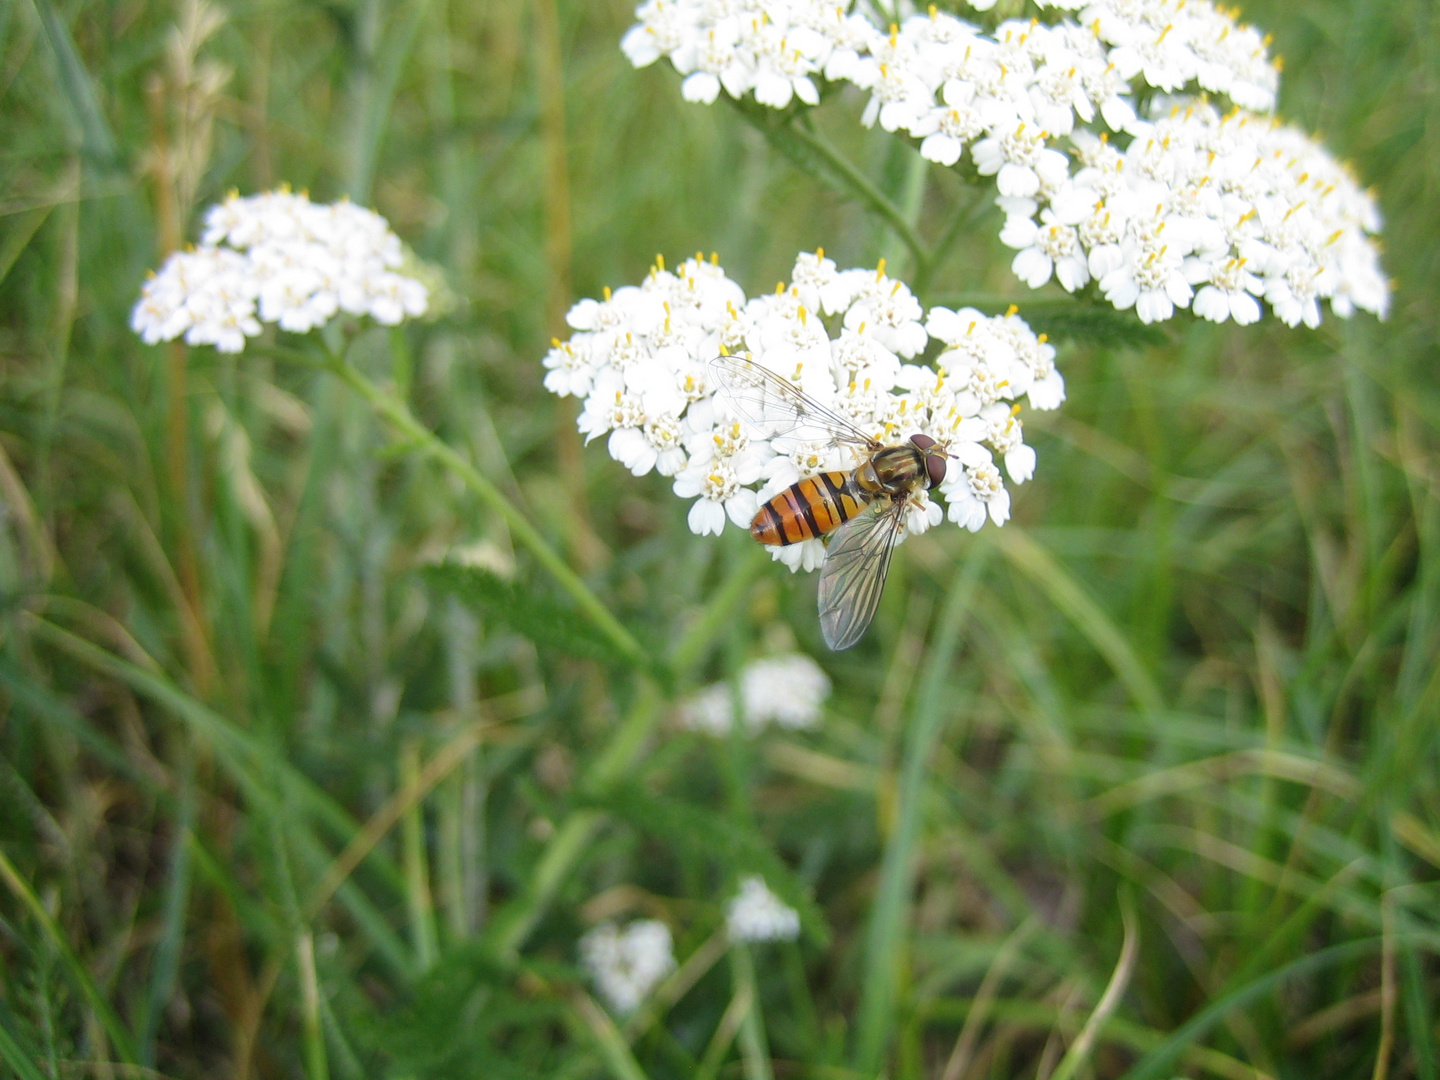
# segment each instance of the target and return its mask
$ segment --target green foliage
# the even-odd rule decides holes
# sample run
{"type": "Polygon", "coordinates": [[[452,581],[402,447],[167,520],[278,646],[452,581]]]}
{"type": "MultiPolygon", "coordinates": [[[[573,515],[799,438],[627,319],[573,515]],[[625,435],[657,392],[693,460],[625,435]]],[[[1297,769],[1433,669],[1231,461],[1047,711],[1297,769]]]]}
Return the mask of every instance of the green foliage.
{"type": "Polygon", "coordinates": [[[1328,319],[1317,331],[1141,323],[1090,299],[1028,294],[1013,282],[988,192],[857,122],[862,102],[837,93],[813,117],[683,104],[672,70],[631,70],[617,50],[631,4],[406,0],[238,5],[189,58],[231,73],[213,99],[182,78],[172,37],[186,4],[0,3],[0,781],[0,1073],[19,1076],[310,1077],[992,1078],[1051,1075],[1097,1009],[1123,955],[1122,893],[1136,899],[1135,962],[1077,1077],[1436,1077],[1440,846],[1440,394],[1436,390],[1440,161],[1427,141],[1440,119],[1432,10],[1417,1],[1248,6],[1287,59],[1282,106],[1377,186],[1396,291],[1391,321],[1328,319]],[[752,293],[784,276],[796,252],[822,246],[843,265],[904,265],[927,302],[1019,309],[1064,348],[1065,409],[1023,417],[1041,460],[1004,531],[933,530],[902,547],[876,624],[852,652],[823,652],[810,577],[789,575],[739,537],[694,538],[664,478],[636,479],[574,436],[574,406],[541,390],[539,361],[572,300],[640,279],[654,256],[714,250],[752,293]],[[375,205],[454,295],[443,316],[392,331],[362,330],[330,367],[286,335],[266,336],[238,357],[140,344],[126,324],[143,275],[216,198],[282,184],[375,205]],[[836,686],[817,728],[712,740],[673,723],[686,693],[791,648],[816,656],[836,686]],[[597,920],[665,919],[681,968],[635,1016],[608,1015],[578,963],[577,941],[597,920]],[[757,872],[804,920],[800,941],[727,950],[718,930],[737,878],[757,872]],[[514,577],[459,566],[467,550],[514,577]]]}
{"type": "Polygon", "coordinates": [[[1026,304],[1026,319],[1035,331],[1046,333],[1053,341],[1092,345],[1107,349],[1163,347],[1171,340],[1162,326],[1142,323],[1133,311],[1118,311],[1099,296],[1083,296],[1045,304],[1026,304]]]}
{"type": "Polygon", "coordinates": [[[452,595],[490,619],[500,622],[539,646],[551,648],[570,656],[602,661],[623,666],[626,660],[608,639],[593,629],[574,610],[547,598],[538,587],[505,580],[484,568],[442,564],[426,568],[422,576],[438,593],[452,595]]]}
{"type": "Polygon", "coordinates": [[[802,929],[815,944],[823,948],[830,938],[823,913],[809,897],[803,884],[756,832],[708,808],[676,799],[653,796],[638,785],[621,783],[592,803],[642,833],[664,842],[669,848],[702,866],[714,863],[720,881],[733,892],[737,879],[746,874],[760,874],[769,889],[800,913],[802,929]]]}

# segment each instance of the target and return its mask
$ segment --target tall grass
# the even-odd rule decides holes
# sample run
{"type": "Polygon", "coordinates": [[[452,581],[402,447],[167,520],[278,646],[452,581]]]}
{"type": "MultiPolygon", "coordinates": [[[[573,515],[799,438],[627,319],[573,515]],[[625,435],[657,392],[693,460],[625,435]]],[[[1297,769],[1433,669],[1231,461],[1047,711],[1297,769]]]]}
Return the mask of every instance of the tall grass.
{"type": "MultiPolygon", "coordinates": [[[[693,538],[668,487],[578,447],[571,406],[541,392],[539,359],[573,299],[639,278],[653,256],[715,250],[751,292],[785,276],[796,251],[822,245],[845,266],[904,255],[882,223],[788,164],[736,110],[682,105],[672,72],[630,70],[617,50],[629,4],[423,0],[235,4],[215,32],[169,46],[185,5],[0,2],[0,208],[0,1062],[17,1077],[908,1077],[1437,1077],[1437,875],[1440,871],[1440,396],[1436,389],[1440,36],[1430,4],[1253,4],[1286,60],[1284,112],[1323,135],[1380,194],[1397,293],[1389,322],[1327,320],[1318,331],[1177,325],[1152,338],[1066,346],[1067,406],[1031,423],[1042,464],[1004,531],[937,530],[904,545],[874,628],[852,653],[827,654],[815,626],[813,580],[791,577],[738,537],[693,538]],[[280,183],[375,205],[447,280],[455,307],[436,321],[356,341],[352,383],[260,347],[238,357],[140,345],[125,325],[145,270],[194,232],[203,204],[280,183]],[[819,730],[716,743],[670,723],[677,699],[761,653],[794,646],[822,661],[836,686],[819,730]],[[635,1017],[613,1017],[591,998],[575,945],[591,922],[636,913],[667,920],[681,967],[635,1017]],[[801,907],[806,930],[794,944],[725,947],[722,902],[737,873],[758,868],[801,907]],[[574,571],[637,651],[590,632],[501,499],[574,571]],[[434,565],[461,558],[514,571],[504,593],[434,565]]],[[[1043,329],[1046,297],[1025,305],[977,195],[936,172],[917,211],[930,231],[972,203],[981,223],[929,282],[927,298],[1013,294],[1043,329]]],[[[914,156],[853,125],[857,102],[827,105],[828,133],[884,191],[902,191],[914,156]]]]}

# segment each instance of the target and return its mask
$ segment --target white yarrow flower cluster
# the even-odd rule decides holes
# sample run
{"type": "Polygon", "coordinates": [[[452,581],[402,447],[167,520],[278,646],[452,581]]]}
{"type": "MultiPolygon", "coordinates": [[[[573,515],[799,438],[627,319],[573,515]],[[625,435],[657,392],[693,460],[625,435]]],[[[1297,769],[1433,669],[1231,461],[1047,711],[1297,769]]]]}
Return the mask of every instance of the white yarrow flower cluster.
{"type": "Polygon", "coordinates": [[[151,344],[183,336],[190,345],[212,345],[222,352],[241,352],[247,338],[259,334],[262,323],[273,323],[288,331],[302,334],[322,325],[341,311],[391,325],[425,313],[430,298],[423,283],[398,271],[404,259],[400,241],[380,215],[345,201],[333,204],[314,204],[305,196],[284,189],[244,198],[234,195],[209,210],[200,247],[171,255],[163,267],[145,283],[131,319],[132,329],[151,344]]]}
{"type": "MultiPolygon", "coordinates": [[[[804,654],[790,654],[758,660],[746,665],[739,677],[739,702],[742,722],[748,734],[755,734],[772,724],[788,730],[808,729],[818,723],[831,690],[830,679],[816,662],[804,654]]],[[[735,710],[731,684],[724,682],[708,685],[681,706],[680,723],[688,729],[719,737],[730,733],[735,710]]]]}
{"type": "Polygon", "coordinates": [[[782,109],[797,100],[813,106],[820,100],[816,79],[843,80],[878,32],[866,19],[845,13],[846,5],[832,0],[646,0],[635,9],[638,22],[622,39],[621,47],[634,66],[642,68],[665,56],[684,78],[682,94],[687,101],[713,103],[722,89],[736,100],[751,92],[759,103],[782,109]]]}
{"type": "Polygon", "coordinates": [[[1266,113],[1275,107],[1280,65],[1269,56],[1269,39],[1251,26],[1237,23],[1233,12],[1204,0],[1068,0],[1050,6],[1081,9],[1078,22],[1092,29],[1109,48],[1108,59],[1122,80],[1142,79],[1148,86],[1169,93],[1195,82],[1202,91],[1225,94],[1238,106],[1266,113]]]}
{"type": "Polygon", "coordinates": [[[1051,27],[1036,21],[1005,21],[991,34],[953,16],[933,10],[910,17],[872,47],[871,52],[857,64],[850,80],[871,95],[861,121],[919,138],[921,155],[944,166],[957,164],[967,144],[979,174],[994,177],[1002,196],[1030,196],[1065,177],[1067,161],[1048,141],[1098,117],[1117,131],[1135,119],[1128,83],[1116,77],[1097,34],[1069,23],[1051,27]]]}
{"type": "Polygon", "coordinates": [[[759,875],[747,875],[740,883],[739,892],[727,903],[726,914],[727,933],[733,942],[758,942],[796,939],[799,933],[800,921],[798,913],[770,891],[759,875]]]}
{"type": "MultiPolygon", "coordinates": [[[[684,78],[682,93],[686,100],[713,103],[722,88],[735,99],[752,90],[758,102],[783,109],[795,98],[813,106],[820,100],[814,80],[850,81],[872,94],[863,122],[920,137],[925,157],[954,165],[965,145],[984,134],[986,145],[975,160],[984,175],[993,158],[1034,171],[1045,140],[1100,117],[1112,130],[1123,130],[1136,116],[1128,98],[1136,81],[1167,93],[1194,83],[1203,91],[1228,94],[1237,104],[1264,111],[1273,107],[1278,75],[1264,38],[1207,0],[1060,0],[1048,6],[1079,11],[1078,21],[1007,20],[990,33],[933,7],[885,31],[834,0],[647,0],[636,8],[637,23],[622,39],[622,49],[637,67],[666,57],[684,78]]],[[[995,0],[980,0],[971,6],[987,11],[995,0]]]]}
{"type": "Polygon", "coordinates": [[[1094,279],[1103,295],[1119,309],[1133,308],[1144,323],[1169,319],[1181,307],[1209,320],[1250,324],[1262,317],[1261,300],[1287,325],[1319,325],[1322,298],[1343,318],[1359,308],[1383,317],[1388,309],[1389,289],[1372,236],[1381,226],[1374,200],[1323,147],[1298,130],[1238,108],[1224,115],[1208,103],[1184,98],[1155,122],[1136,122],[1124,151],[1089,133],[1073,135],[1080,170],[1040,199],[1010,200],[1002,241],[1019,250],[1011,269],[1035,288],[1052,276],[1070,292],[1094,279]]]}
{"type": "MultiPolygon", "coordinates": [[[[1035,463],[1017,414],[1022,399],[1035,409],[1055,409],[1064,398],[1064,384],[1054,365],[1055,350],[1013,313],[993,318],[971,309],[955,312],[936,307],[927,314],[907,287],[878,269],[840,270],[822,251],[798,255],[789,285],[749,300],[716,263],[695,257],[671,272],[658,263],[642,284],[578,303],[566,317],[575,334],[552,348],[544,361],[548,390],[585,399],[578,426],[588,441],[606,435],[609,453],[638,476],[654,470],[674,478],[674,493],[693,501],[687,521],[695,534],[720,534],[727,522],[747,530],[760,505],[800,479],[826,471],[855,469],[861,462],[853,450],[820,442],[798,445],[755,430],[716,388],[708,361],[725,352],[742,352],[883,443],[896,443],[920,433],[946,445],[954,460],[937,492],[917,492],[906,520],[907,532],[919,532],[942,521],[948,512],[932,496],[943,497],[951,520],[977,531],[987,518],[1002,525],[1009,516],[1009,496],[994,460],[998,453],[1013,484],[1030,479],[1035,463]],[[910,362],[933,337],[945,345],[935,368],[910,362]]],[[[824,561],[824,544],[817,539],[771,548],[774,557],[795,569],[814,569],[824,561]]]]}
{"type": "Polygon", "coordinates": [[[586,933],[580,943],[581,958],[600,994],[615,1012],[623,1014],[633,1012],[660,982],[676,967],[670,931],[665,924],[656,920],[636,920],[620,931],[613,922],[602,922],[586,933]]]}
{"type": "MultiPolygon", "coordinates": [[[[945,166],[958,164],[967,149],[978,174],[993,177],[1006,221],[1000,239],[1016,251],[1011,270],[1032,289],[1054,280],[1071,293],[1093,283],[1110,302],[1152,323],[1187,308],[1212,321],[1255,322],[1262,315],[1261,299],[1287,324],[1318,324],[1322,298],[1342,317],[1360,308],[1384,317],[1390,295],[1373,238],[1381,226],[1373,200],[1316,141],[1258,115],[1274,109],[1281,65],[1269,54],[1269,39],[1210,0],[1039,0],[1048,20],[1008,20],[989,31],[931,7],[883,31],[843,4],[785,0],[651,0],[636,10],[641,22],[626,35],[625,50],[638,65],[666,55],[685,76],[685,97],[712,102],[722,86],[737,97],[752,87],[760,101],[783,107],[795,96],[814,104],[813,83],[763,90],[749,74],[764,67],[740,45],[765,29],[809,43],[804,79],[848,80],[870,95],[861,122],[916,138],[921,155],[945,166]],[[1133,99],[1151,92],[1224,94],[1236,108],[1226,115],[1202,98],[1163,98],[1179,105],[1169,119],[1139,118],[1133,99]]],[[[994,0],[971,0],[978,12],[994,7],[994,0]]]]}

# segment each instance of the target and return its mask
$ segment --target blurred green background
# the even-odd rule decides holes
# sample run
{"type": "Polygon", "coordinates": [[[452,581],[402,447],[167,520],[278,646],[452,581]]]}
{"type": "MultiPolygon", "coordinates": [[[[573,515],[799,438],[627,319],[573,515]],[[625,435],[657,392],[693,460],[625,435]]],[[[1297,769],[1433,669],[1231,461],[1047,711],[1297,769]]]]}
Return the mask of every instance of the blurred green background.
{"type": "MultiPolygon", "coordinates": [[[[904,273],[903,251],[859,208],[795,169],[732,107],[685,106],[670,69],[632,70],[617,48],[632,8],[615,0],[383,0],[229,3],[214,26],[194,6],[131,0],[0,0],[0,1070],[19,1077],[919,1077],[1051,1077],[1118,968],[1127,981],[1076,1073],[1102,1077],[1436,1077],[1440,843],[1440,396],[1435,385],[1440,198],[1440,15],[1429,1],[1249,4],[1285,60],[1280,112],[1325,140],[1379,194],[1395,296],[1389,321],[1327,319],[1318,331],[1190,324],[1062,346],[1069,400],[1058,413],[1026,416],[1041,463],[1005,530],[937,529],[903,548],[874,628],[854,651],[830,655],[819,641],[812,579],[773,566],[743,537],[695,538],[664,478],[637,479],[573,435],[574,405],[542,392],[540,359],[573,300],[641,279],[652,259],[713,251],[750,293],[773,289],[802,248],[904,273]],[[565,634],[567,602],[484,507],[329,374],[279,359],[259,341],[238,357],[140,344],[126,324],[145,272],[196,235],[204,205],[282,184],[374,206],[447,281],[454,307],[430,323],[365,332],[354,358],[522,508],[665,669],[657,681],[565,634]],[[836,686],[817,731],[716,742],[676,728],[673,703],[753,657],[793,647],[820,660],[836,686]],[[598,918],[663,917],[674,932],[683,976],[636,1018],[611,1020],[588,997],[575,942],[598,918]],[[726,951],[717,931],[737,873],[758,867],[805,911],[800,942],[726,951]],[[515,587],[459,594],[429,567],[444,559],[511,568],[515,587]]],[[[882,187],[910,201],[927,236],[969,206],[976,221],[922,298],[1012,297],[1040,330],[1067,309],[1014,283],[987,191],[935,167],[915,189],[914,151],[855,124],[863,102],[843,95],[820,109],[819,124],[882,187]]]]}

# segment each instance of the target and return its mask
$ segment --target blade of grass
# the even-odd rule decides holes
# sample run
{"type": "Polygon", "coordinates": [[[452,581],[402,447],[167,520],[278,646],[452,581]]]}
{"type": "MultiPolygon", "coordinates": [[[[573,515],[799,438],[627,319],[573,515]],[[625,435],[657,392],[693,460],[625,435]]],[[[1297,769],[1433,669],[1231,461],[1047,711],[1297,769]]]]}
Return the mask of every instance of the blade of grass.
{"type": "Polygon", "coordinates": [[[690,676],[693,668],[703,659],[706,652],[734,620],[735,610],[744,599],[760,571],[773,563],[767,551],[759,545],[749,544],[749,549],[715,593],[708,598],[699,616],[679,639],[669,659],[669,666],[675,677],[682,680],[690,676]]]}
{"type": "Polygon", "coordinates": [[[188,746],[182,749],[179,812],[172,841],[172,850],[159,937],[153,956],[149,990],[143,1002],[141,1015],[136,1025],[137,1042],[141,1056],[140,1065],[149,1068],[155,1065],[157,1034],[162,1013],[172,997],[177,981],[191,891],[191,860],[193,846],[190,840],[194,826],[196,795],[193,756],[188,746]]]}
{"type": "Polygon", "coordinates": [[[1371,1080],[1386,1080],[1389,1068],[1389,1061],[1394,1041],[1395,985],[1395,951],[1393,945],[1394,912],[1393,907],[1393,894],[1387,893],[1382,899],[1382,914],[1383,938],[1381,972],[1381,1033],[1371,1080]]]}
{"type": "MultiPolygon", "coordinates": [[[[285,797],[296,799],[339,836],[352,837],[359,827],[350,815],[282,756],[276,757],[253,735],[191,697],[164,676],[143,669],[46,620],[27,615],[26,626],[34,634],[78,660],[130,686],[135,692],[172,712],[203,737],[249,795],[263,803],[275,797],[257,785],[256,776],[272,770],[283,784],[285,797]]],[[[398,888],[402,879],[395,865],[377,851],[375,860],[384,880],[398,888]]]]}
{"type": "Polygon", "coordinates": [[[35,0],[36,9],[55,63],[63,99],[81,136],[81,144],[86,154],[94,163],[108,167],[119,163],[117,145],[100,104],[93,79],[81,60],[72,35],[50,0],[35,0]]]}
{"type": "Polygon", "coordinates": [[[0,1058],[4,1059],[14,1071],[17,1080],[47,1080],[33,1062],[30,1056],[25,1053],[14,1039],[4,1024],[0,1022],[0,1058]]]}
{"type": "MultiPolygon", "coordinates": [[[[1402,967],[1405,1028],[1410,1039],[1417,1075],[1423,1080],[1434,1080],[1437,1070],[1435,1049],[1433,1008],[1420,957],[1414,944],[1404,940],[1404,936],[1387,933],[1385,961],[1393,969],[1394,952],[1398,951],[1402,967]]],[[[1387,884],[1406,880],[1400,865],[1397,833],[1392,829],[1384,829],[1382,824],[1380,840],[1386,867],[1387,884]]],[[[1387,888],[1382,901],[1382,915],[1394,915],[1394,892],[1387,888]]],[[[1393,822],[1396,816],[1385,812],[1388,803],[1381,801],[1382,823],[1387,817],[1393,822]]],[[[1392,969],[1390,994],[1394,994],[1392,969]]],[[[1382,926],[1389,930],[1388,922],[1382,921],[1382,926]]],[[[1393,1009],[1387,1003],[1387,1016],[1393,1009]]]]}
{"type": "Polygon", "coordinates": [[[11,229],[3,245],[0,245],[0,284],[3,284],[11,269],[54,207],[53,202],[22,213],[11,229]]]}
{"type": "Polygon", "coordinates": [[[730,954],[736,995],[748,998],[749,1007],[742,1016],[739,1035],[745,1080],[773,1080],[773,1071],[756,986],[753,960],[744,942],[732,943],[730,954]]]}
{"type": "MultiPolygon", "coordinates": [[[[1064,1010],[1063,1003],[1047,1003],[1030,1000],[1000,999],[992,1003],[991,1009],[997,1021],[1040,1035],[1057,1031],[1065,1035],[1077,1035],[1081,1024],[1079,1017],[1064,1010]]],[[[1275,1080],[1265,1074],[1227,1054],[1202,1046],[1190,1046],[1183,1053],[1183,1064],[1188,1069],[1205,1071],[1230,1080],[1275,1080]]],[[[1101,1041],[1140,1054],[1150,1051],[1164,1042],[1163,1033],[1112,1014],[1100,1032],[1101,1041]]],[[[974,1007],[974,1000],[962,998],[931,999],[925,1019],[942,1021],[952,1026],[974,1007]]]]}
{"type": "Polygon", "coordinates": [[[751,1011],[753,1004],[753,987],[745,991],[737,988],[733,994],[714,1031],[692,1080],[714,1080],[723,1062],[726,1053],[735,1039],[746,1015],[751,1011]]]}
{"type": "MultiPolygon", "coordinates": [[[[317,917],[328,901],[346,887],[347,879],[397,822],[451,772],[480,742],[487,731],[500,725],[488,719],[468,726],[431,757],[414,777],[381,806],[353,836],[350,842],[328,867],[300,912],[306,923],[317,917]]],[[[273,954],[265,965],[258,982],[255,1024],[280,975],[281,961],[273,954]]],[[[490,703],[491,714],[504,711],[497,700],[490,703]]],[[[525,699],[526,695],[522,692],[508,697],[525,699]]]]}
{"type": "Polygon", "coordinates": [[[354,67],[358,104],[352,123],[353,150],[347,191],[351,199],[363,205],[370,204],[379,149],[384,136],[402,73],[429,5],[429,0],[410,0],[397,26],[383,31],[380,25],[384,4],[379,0],[371,0],[362,7],[360,17],[363,26],[361,46],[365,53],[354,67]]]}
{"type": "Polygon", "coordinates": [[[1073,577],[1051,555],[1023,530],[1012,526],[999,546],[1006,558],[1036,584],[1062,612],[1069,617],[1113,668],[1137,704],[1148,713],[1159,714],[1163,709],[1163,700],[1159,688],[1115,623],[1073,577]]]}
{"type": "MultiPolygon", "coordinates": [[[[277,804],[303,806],[349,838],[359,829],[346,813],[314,789],[312,782],[293,767],[283,755],[267,751],[257,740],[184,693],[170,681],[139,668],[46,621],[29,616],[26,621],[31,632],[92,667],[124,682],[142,696],[171,711],[202,737],[248,797],[263,811],[275,813],[277,804]]],[[[353,886],[340,889],[340,899],[359,924],[365,927],[373,945],[397,973],[408,978],[410,966],[408,951],[370,904],[353,886]]],[[[317,866],[330,864],[331,857],[307,827],[295,830],[294,840],[309,863],[317,866]]],[[[400,875],[376,852],[375,860],[385,871],[385,881],[401,890],[400,875]]]]}
{"type": "MultiPolygon", "coordinates": [[[[588,847],[595,831],[604,819],[604,814],[592,809],[577,809],[567,815],[556,829],[530,876],[525,893],[515,902],[498,912],[488,936],[497,955],[504,960],[513,960],[568,874],[588,847]]],[[[587,775],[582,786],[587,790],[600,791],[617,779],[630,765],[661,714],[662,701],[657,687],[646,679],[629,713],[587,775]]]]}
{"type": "Polygon", "coordinates": [[[1133,899],[1128,891],[1121,891],[1120,907],[1124,930],[1121,952],[1103,995],[1050,1080],[1070,1080],[1088,1059],[1099,1031],[1116,1008],[1130,980],[1138,954],[1139,943],[1137,921],[1133,899]]]}
{"type": "Polygon", "coordinates": [[[896,825],[886,843],[876,895],[866,935],[863,981],[856,1029],[855,1066],[862,1075],[873,1076],[879,1071],[891,1032],[900,967],[908,951],[904,939],[909,926],[909,909],[916,847],[919,839],[926,773],[948,712],[943,690],[960,644],[960,634],[989,557],[991,545],[978,542],[954,577],[941,610],[930,648],[920,668],[924,672],[907,729],[896,825]]]}
{"type": "Polygon", "coordinates": [[[324,995],[317,995],[321,1021],[328,1040],[327,1049],[334,1059],[338,1070],[348,1080],[368,1080],[366,1068],[359,1059],[336,1015],[331,1000],[324,995]]]}
{"type": "Polygon", "coordinates": [[[1328,947],[1299,958],[1213,1000],[1145,1056],[1123,1075],[1122,1080],[1158,1080],[1166,1075],[1183,1051],[1206,1036],[1232,1012],[1258,1001],[1276,989],[1287,979],[1310,974],[1368,955],[1381,947],[1381,938],[1367,938],[1328,947]]]}
{"type": "Polygon", "coordinates": [[[300,978],[306,1069],[307,1080],[328,1080],[329,1072],[324,1034],[320,1016],[320,995],[314,959],[313,936],[307,929],[299,935],[296,945],[296,957],[300,978]]]}
{"type": "MultiPolygon", "coordinates": [[[[410,799],[401,816],[401,842],[406,882],[405,895],[416,965],[421,973],[433,966],[439,951],[425,837],[422,799],[410,799]]],[[[421,773],[418,744],[411,738],[402,745],[399,767],[400,786],[402,790],[419,788],[421,773]]]]}
{"type": "Polygon", "coordinates": [[[77,989],[86,1000],[117,1055],[127,1064],[139,1064],[133,1037],[104,996],[41,902],[1,849],[0,851],[0,876],[17,900],[25,907],[54,947],[77,989]]]}
{"type": "MultiPolygon", "coordinates": [[[[590,808],[575,809],[560,823],[532,872],[522,897],[497,913],[486,938],[499,957],[513,960],[604,818],[602,814],[590,808]]],[[[580,784],[583,791],[596,795],[630,772],[663,713],[663,699],[660,687],[648,679],[642,680],[627,716],[595,758],[580,784]]],[[[741,561],[715,595],[704,616],[686,629],[672,655],[672,668],[678,672],[687,672],[730,624],[736,607],[744,599],[754,575],[767,558],[762,554],[741,561]]]]}
{"type": "Polygon", "coordinates": [[[304,909],[307,919],[313,919],[355,869],[376,847],[393,826],[414,806],[451,773],[486,736],[505,725],[487,717],[468,726],[458,733],[429,759],[422,768],[381,806],[353,836],[346,848],[337,856],[313,890],[304,909]]]}
{"type": "Polygon", "coordinates": [[[1038,927],[1038,922],[1032,917],[1027,919],[1009,934],[996,950],[966,1014],[965,1021],[948,1058],[942,1074],[942,1080],[961,1080],[970,1065],[981,1030],[1000,985],[1020,948],[1038,927]]]}
{"type": "Polygon", "coordinates": [[[1197,788],[1223,783],[1241,776],[1257,774],[1269,778],[1282,779],[1328,792],[1340,799],[1353,800],[1361,793],[1362,786],[1342,769],[1326,761],[1310,759],[1268,747],[1242,750],[1148,772],[1136,779],[1114,786],[1092,797],[1081,806],[1089,820],[1098,820],[1154,799],[1178,795],[1197,788]]]}
{"type": "Polygon", "coordinates": [[[623,1037],[607,1013],[586,993],[577,987],[571,991],[569,998],[576,1020],[590,1031],[605,1061],[616,1080],[647,1080],[646,1075],[623,1037]]]}

